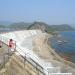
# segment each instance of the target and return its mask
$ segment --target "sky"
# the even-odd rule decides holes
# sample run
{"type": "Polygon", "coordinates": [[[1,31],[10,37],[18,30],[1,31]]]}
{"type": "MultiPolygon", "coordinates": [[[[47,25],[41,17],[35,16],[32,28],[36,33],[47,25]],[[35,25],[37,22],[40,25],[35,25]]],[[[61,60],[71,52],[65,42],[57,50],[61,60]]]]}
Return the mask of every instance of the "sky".
{"type": "Polygon", "coordinates": [[[74,26],[75,22],[75,0],[0,0],[0,21],[6,21],[19,22],[23,21],[25,22],[29,22],[40,21],[45,22],[49,24],[73,24],[74,26]]]}

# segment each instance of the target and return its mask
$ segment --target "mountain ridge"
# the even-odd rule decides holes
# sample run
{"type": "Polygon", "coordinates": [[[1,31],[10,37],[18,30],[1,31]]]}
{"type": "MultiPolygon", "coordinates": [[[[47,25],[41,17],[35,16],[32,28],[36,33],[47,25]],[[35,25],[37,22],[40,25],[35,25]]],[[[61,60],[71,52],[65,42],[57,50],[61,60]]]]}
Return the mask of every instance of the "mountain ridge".
{"type": "Polygon", "coordinates": [[[75,28],[74,28],[67,24],[55,25],[50,25],[43,22],[35,22],[31,23],[21,22],[15,22],[17,23],[12,23],[8,25],[6,25],[0,24],[0,28],[4,28],[17,29],[41,29],[43,31],[74,31],[75,29],[75,28]]]}

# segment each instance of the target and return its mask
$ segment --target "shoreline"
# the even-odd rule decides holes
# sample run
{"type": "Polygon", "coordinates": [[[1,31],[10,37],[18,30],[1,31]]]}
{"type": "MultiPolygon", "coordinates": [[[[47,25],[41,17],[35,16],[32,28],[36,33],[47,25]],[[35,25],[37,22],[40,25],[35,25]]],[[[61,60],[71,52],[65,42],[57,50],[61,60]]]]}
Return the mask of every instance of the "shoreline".
{"type": "MultiPolygon", "coordinates": [[[[65,60],[59,56],[51,46],[51,45],[47,43],[51,41],[47,40],[49,39],[53,36],[46,33],[43,33],[39,31],[38,33],[37,31],[37,35],[33,38],[31,39],[34,39],[30,42],[32,42],[32,47],[34,47],[30,50],[34,50],[33,51],[37,56],[38,54],[38,59],[39,57],[41,61],[42,58],[45,63],[45,64],[49,64],[48,63],[52,65],[53,68],[54,67],[60,67],[61,68],[61,72],[65,72],[65,70],[64,69],[68,67],[69,68],[68,70],[67,69],[67,73],[68,71],[70,68],[70,73],[71,71],[72,69],[73,71],[72,72],[74,72],[74,73],[75,74],[75,64],[72,63],[65,60]]],[[[48,68],[48,67],[52,67],[51,66],[47,66],[49,65],[45,66],[48,68]]],[[[26,42],[28,42],[27,40],[26,42]]],[[[22,39],[23,39],[23,38],[22,37],[22,39]]],[[[29,39],[30,39],[30,38],[29,37],[29,39]]],[[[33,58],[33,57],[32,56],[32,58],[33,58]]],[[[38,63],[39,63],[39,62],[38,61],[38,63]]]]}
{"type": "MultiPolygon", "coordinates": [[[[72,67],[75,69],[75,63],[74,63],[70,61],[66,60],[57,53],[56,54],[55,49],[52,48],[50,44],[50,41],[48,41],[47,45],[50,51],[52,51],[55,55],[56,59],[59,61],[72,67]]],[[[50,38],[49,37],[49,39],[50,39],[50,38]]]]}
{"type": "Polygon", "coordinates": [[[35,41],[34,40],[35,44],[32,45],[35,45],[35,48],[33,48],[33,52],[37,55],[42,59],[47,62],[50,63],[55,67],[59,66],[61,68],[62,74],[63,72],[71,72],[75,74],[75,64],[69,61],[68,61],[61,57],[60,55],[55,52],[55,49],[54,49],[50,46],[50,44],[49,44],[50,43],[48,40],[48,39],[50,39],[51,36],[49,37],[46,36],[44,39],[40,36],[41,38],[38,37],[35,39],[35,41]],[[39,45],[36,47],[36,45],[39,45]],[[38,39],[36,40],[36,39],[38,39]],[[40,47],[40,46],[42,46],[40,47]],[[36,48],[38,48],[36,49],[36,48]],[[69,70],[71,70],[69,71],[69,70]],[[44,41],[45,40],[45,41],[44,41]],[[49,43],[48,42],[49,42],[49,43]],[[44,46],[44,47],[43,47],[44,46]],[[40,48],[40,49],[39,49],[40,48]]]}

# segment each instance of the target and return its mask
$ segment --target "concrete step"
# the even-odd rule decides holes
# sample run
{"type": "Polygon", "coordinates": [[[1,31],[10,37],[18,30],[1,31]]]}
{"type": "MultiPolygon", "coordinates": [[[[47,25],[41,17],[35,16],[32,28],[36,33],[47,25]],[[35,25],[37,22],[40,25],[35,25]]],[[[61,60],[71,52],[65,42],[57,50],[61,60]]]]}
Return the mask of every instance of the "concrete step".
{"type": "Polygon", "coordinates": [[[50,67],[48,68],[47,69],[48,73],[60,73],[61,71],[60,72],[60,67],[50,67]]]}
{"type": "Polygon", "coordinates": [[[72,75],[72,73],[50,73],[47,75],[72,75]]]}

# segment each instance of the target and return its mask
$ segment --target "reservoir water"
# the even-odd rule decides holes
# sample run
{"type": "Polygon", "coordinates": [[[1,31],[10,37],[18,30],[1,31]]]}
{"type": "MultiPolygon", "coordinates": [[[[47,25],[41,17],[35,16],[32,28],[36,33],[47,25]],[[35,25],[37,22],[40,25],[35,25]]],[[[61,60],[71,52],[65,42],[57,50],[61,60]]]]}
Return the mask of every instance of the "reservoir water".
{"type": "Polygon", "coordinates": [[[75,63],[75,31],[68,31],[64,32],[61,32],[59,33],[60,37],[57,37],[55,36],[50,39],[51,43],[51,47],[55,49],[56,52],[63,55],[64,56],[70,57],[69,58],[69,60],[75,63]]]}

